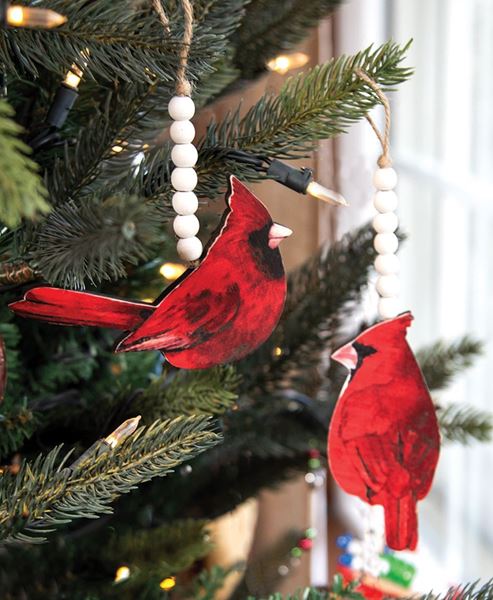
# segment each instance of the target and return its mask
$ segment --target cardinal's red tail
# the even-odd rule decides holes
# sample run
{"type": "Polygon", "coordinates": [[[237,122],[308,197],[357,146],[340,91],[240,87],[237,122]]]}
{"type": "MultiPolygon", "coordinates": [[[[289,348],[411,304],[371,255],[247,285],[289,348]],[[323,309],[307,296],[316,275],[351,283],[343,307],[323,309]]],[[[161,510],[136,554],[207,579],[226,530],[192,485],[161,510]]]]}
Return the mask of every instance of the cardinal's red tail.
{"type": "Polygon", "coordinates": [[[418,532],[416,501],[413,495],[409,495],[397,500],[392,498],[389,503],[384,506],[386,539],[387,545],[394,550],[415,550],[417,544],[418,532]]]}
{"type": "Polygon", "coordinates": [[[154,306],[142,303],[128,301],[89,293],[73,291],[50,287],[37,287],[28,291],[23,300],[9,304],[10,309],[20,316],[34,318],[62,325],[84,325],[105,327],[123,330],[131,330],[139,326],[154,311],[154,306]]]}

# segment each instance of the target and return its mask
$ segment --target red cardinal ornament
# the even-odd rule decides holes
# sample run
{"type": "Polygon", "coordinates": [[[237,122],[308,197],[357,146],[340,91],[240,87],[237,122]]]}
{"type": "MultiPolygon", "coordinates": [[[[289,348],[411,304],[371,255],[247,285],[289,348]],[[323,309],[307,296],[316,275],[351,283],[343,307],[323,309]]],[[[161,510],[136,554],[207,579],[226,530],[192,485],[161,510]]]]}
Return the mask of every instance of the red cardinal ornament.
{"type": "Polygon", "coordinates": [[[231,189],[219,233],[209,245],[199,266],[187,271],[152,304],[133,302],[105,296],[50,287],[37,287],[28,291],[24,299],[9,306],[18,315],[35,318],[62,325],[86,325],[107,327],[130,332],[116,345],[116,352],[148,350],[160,350],[173,366],[190,369],[205,368],[242,358],[252,352],[268,338],[277,324],[283,308],[286,292],[285,274],[278,246],[283,239],[291,234],[291,230],[273,222],[265,206],[235,176],[230,179],[231,189]]]}
{"type": "Polygon", "coordinates": [[[387,546],[396,550],[415,549],[418,537],[416,503],[429,493],[438,459],[440,439],[436,413],[424,379],[413,353],[406,340],[406,331],[414,317],[407,312],[397,317],[381,322],[365,331],[354,340],[334,353],[331,357],[350,369],[350,374],[342,390],[331,421],[328,442],[329,463],[334,478],[345,491],[358,497],[372,505],[378,504],[384,507],[387,546]]]}

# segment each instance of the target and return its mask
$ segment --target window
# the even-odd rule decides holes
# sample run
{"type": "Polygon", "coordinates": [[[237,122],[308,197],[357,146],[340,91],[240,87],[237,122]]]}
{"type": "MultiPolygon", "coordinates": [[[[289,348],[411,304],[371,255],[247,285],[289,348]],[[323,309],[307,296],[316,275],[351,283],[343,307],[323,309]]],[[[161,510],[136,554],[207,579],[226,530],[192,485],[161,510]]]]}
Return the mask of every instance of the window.
{"type": "MultiPolygon", "coordinates": [[[[394,116],[392,153],[399,176],[400,216],[402,227],[410,235],[402,250],[402,297],[416,318],[409,335],[413,347],[417,348],[441,338],[452,339],[467,333],[485,341],[485,355],[451,387],[437,398],[440,403],[464,402],[493,412],[493,348],[491,340],[493,333],[493,79],[493,3],[489,0],[352,0],[339,11],[337,53],[355,51],[373,41],[379,43],[383,38],[392,37],[400,42],[415,38],[407,62],[417,70],[411,81],[403,85],[393,99],[394,116]]],[[[493,571],[493,444],[474,444],[469,447],[444,445],[432,494],[419,507],[421,544],[418,555],[419,589],[442,589],[453,583],[489,578],[493,571]]],[[[341,190],[358,210],[357,220],[366,219],[370,213],[370,178],[378,148],[370,131],[362,125],[357,126],[340,144],[341,190]]],[[[345,215],[341,231],[357,224],[345,215]]]]}

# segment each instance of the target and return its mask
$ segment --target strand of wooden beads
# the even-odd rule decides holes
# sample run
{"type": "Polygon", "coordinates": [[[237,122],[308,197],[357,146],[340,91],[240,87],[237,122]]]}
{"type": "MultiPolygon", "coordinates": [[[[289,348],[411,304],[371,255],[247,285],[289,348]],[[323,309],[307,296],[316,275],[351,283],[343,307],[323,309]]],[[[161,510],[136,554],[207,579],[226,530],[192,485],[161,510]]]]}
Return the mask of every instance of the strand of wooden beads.
{"type": "Polygon", "coordinates": [[[399,241],[395,232],[398,227],[398,218],[395,212],[398,203],[398,199],[394,189],[397,183],[397,175],[393,167],[387,166],[376,170],[373,181],[376,191],[374,198],[374,207],[378,212],[373,221],[373,227],[376,233],[374,240],[374,247],[378,255],[375,260],[375,268],[378,274],[376,289],[380,297],[378,303],[378,314],[381,319],[394,318],[399,312],[399,281],[398,276],[400,261],[396,254],[398,249],[399,241]]]}
{"type": "MultiPolygon", "coordinates": [[[[174,190],[172,204],[177,215],[174,220],[173,225],[174,232],[178,238],[177,251],[181,259],[190,262],[194,262],[200,258],[203,250],[202,244],[197,235],[201,225],[195,214],[198,208],[198,199],[194,192],[197,184],[197,175],[195,169],[199,153],[193,143],[195,135],[195,129],[191,120],[195,113],[195,104],[191,97],[192,86],[187,77],[187,69],[188,59],[193,33],[193,7],[190,0],[181,0],[184,20],[183,43],[180,50],[176,81],[176,94],[170,101],[168,105],[168,113],[173,122],[170,128],[170,136],[174,144],[171,154],[171,159],[174,165],[171,175],[171,183],[174,190]]],[[[152,0],[152,5],[158,16],[166,33],[170,32],[169,21],[160,0],[152,0]]]]}
{"type": "Polygon", "coordinates": [[[172,147],[171,157],[174,167],[171,174],[171,181],[174,192],[172,202],[174,210],[177,214],[173,223],[173,229],[178,238],[177,249],[179,256],[185,261],[194,261],[200,258],[203,249],[201,241],[197,236],[200,226],[199,221],[195,214],[198,208],[198,200],[194,190],[197,184],[197,175],[194,168],[198,158],[197,148],[192,144],[195,134],[195,129],[190,119],[194,116],[195,108],[193,100],[188,96],[175,96],[169,101],[168,112],[173,122],[170,129],[170,136],[175,145],[172,147]]]}

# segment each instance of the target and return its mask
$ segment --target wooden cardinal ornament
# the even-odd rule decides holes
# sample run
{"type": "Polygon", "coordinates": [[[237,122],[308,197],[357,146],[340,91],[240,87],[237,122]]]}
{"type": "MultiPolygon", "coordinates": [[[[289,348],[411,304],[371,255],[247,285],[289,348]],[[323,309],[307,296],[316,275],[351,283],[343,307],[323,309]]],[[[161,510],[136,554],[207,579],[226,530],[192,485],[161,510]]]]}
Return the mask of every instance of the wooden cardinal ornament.
{"type": "Polygon", "coordinates": [[[116,346],[116,352],[148,350],[160,350],[173,366],[190,369],[205,368],[242,358],[252,352],[269,337],[278,322],[283,308],[286,292],[285,274],[278,246],[283,239],[293,233],[289,229],[273,222],[265,206],[235,177],[230,178],[231,189],[219,233],[210,243],[199,266],[187,271],[152,304],[128,301],[95,294],[48,287],[37,287],[28,291],[23,300],[11,304],[10,308],[18,315],[35,318],[62,325],[86,325],[108,327],[128,332],[116,346]]]}
{"type": "Polygon", "coordinates": [[[329,464],[334,478],[345,491],[358,497],[372,505],[378,504],[384,507],[387,546],[396,550],[415,549],[418,537],[416,503],[426,496],[431,486],[439,454],[440,437],[435,410],[423,376],[412,351],[406,340],[406,330],[414,317],[408,312],[394,318],[383,321],[365,331],[354,340],[334,353],[332,358],[347,367],[350,373],[339,398],[331,422],[328,441],[329,464]]]}

